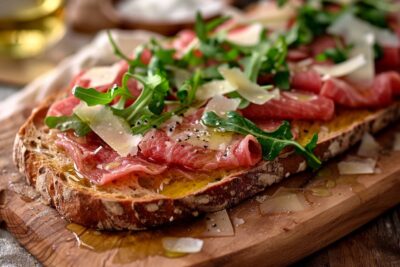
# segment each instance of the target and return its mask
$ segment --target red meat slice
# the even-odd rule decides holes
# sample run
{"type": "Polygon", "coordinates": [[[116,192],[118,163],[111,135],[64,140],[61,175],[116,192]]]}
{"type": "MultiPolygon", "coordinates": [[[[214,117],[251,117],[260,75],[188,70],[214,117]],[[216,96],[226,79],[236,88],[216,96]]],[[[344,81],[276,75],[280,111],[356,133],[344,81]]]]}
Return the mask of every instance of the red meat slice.
{"type": "Polygon", "coordinates": [[[291,81],[291,87],[294,89],[312,92],[318,94],[319,94],[320,91],[322,87],[322,80],[319,74],[315,71],[311,70],[306,70],[308,71],[303,71],[295,72],[292,74],[291,81]]]}
{"type": "Polygon", "coordinates": [[[66,150],[73,160],[78,171],[81,174],[92,182],[96,184],[102,185],[118,179],[130,177],[136,177],[134,176],[141,173],[153,175],[162,173],[167,167],[165,165],[152,163],[137,157],[130,156],[126,157],[121,157],[93,133],[90,134],[85,137],[75,137],[72,132],[58,134],[58,138],[56,144],[66,150]]]}
{"type": "Polygon", "coordinates": [[[64,99],[54,102],[51,106],[48,111],[48,116],[69,116],[73,114],[73,110],[80,102],[81,101],[72,95],[64,99]]]}
{"type": "Polygon", "coordinates": [[[253,119],[253,118],[266,119],[294,119],[317,120],[330,120],[334,115],[334,102],[331,100],[322,96],[317,95],[310,93],[297,91],[295,92],[282,92],[280,99],[274,99],[262,105],[251,104],[241,112],[244,116],[253,119]]]}
{"type": "Polygon", "coordinates": [[[336,47],[336,43],[335,39],[331,36],[329,36],[325,35],[327,36],[322,36],[315,39],[311,45],[311,49],[313,56],[316,56],[324,52],[328,49],[334,48],[336,47]]]}
{"type": "Polygon", "coordinates": [[[287,60],[293,62],[297,62],[303,60],[304,60],[310,57],[310,52],[309,54],[308,48],[304,47],[300,47],[302,48],[290,49],[288,52],[287,56],[287,60]]]}
{"type": "MultiPolygon", "coordinates": [[[[65,115],[67,116],[72,115],[74,109],[80,102],[80,100],[76,98],[72,95],[68,97],[60,100],[53,103],[48,112],[48,116],[61,116],[65,115]]],[[[104,92],[111,88],[115,84],[121,86],[122,79],[124,74],[128,69],[128,64],[125,62],[119,62],[121,69],[118,74],[113,83],[112,83],[94,88],[99,91],[104,92]]],[[[132,95],[135,97],[139,96],[141,91],[140,91],[138,83],[136,80],[130,79],[127,84],[127,86],[132,95]]],[[[81,78],[85,72],[82,72],[76,77],[71,85],[71,89],[75,86],[89,87],[90,81],[82,79],[81,78]]],[[[130,105],[133,100],[129,100],[125,105],[130,105]]],[[[118,101],[118,98],[113,101],[115,102],[118,101]]]]}
{"type": "Polygon", "coordinates": [[[388,105],[392,102],[392,96],[400,93],[400,75],[393,71],[391,72],[382,73],[376,76],[372,86],[364,90],[356,87],[343,80],[335,79],[331,79],[326,82],[321,90],[321,95],[331,99],[336,103],[344,106],[356,108],[367,107],[380,107],[388,105]]]}
{"type": "Polygon", "coordinates": [[[253,166],[261,160],[262,154],[261,147],[255,137],[249,135],[242,139],[238,140],[232,144],[224,151],[217,151],[201,147],[197,147],[183,141],[179,142],[170,139],[165,132],[158,130],[154,130],[146,135],[141,143],[139,144],[141,157],[170,165],[175,165],[189,169],[196,170],[202,170],[206,171],[218,169],[234,169],[240,167],[248,167],[253,166]]]}
{"type": "Polygon", "coordinates": [[[376,62],[376,66],[379,71],[389,70],[394,69],[399,69],[400,71],[400,48],[396,47],[383,47],[383,53],[382,58],[381,58],[376,62]]]}

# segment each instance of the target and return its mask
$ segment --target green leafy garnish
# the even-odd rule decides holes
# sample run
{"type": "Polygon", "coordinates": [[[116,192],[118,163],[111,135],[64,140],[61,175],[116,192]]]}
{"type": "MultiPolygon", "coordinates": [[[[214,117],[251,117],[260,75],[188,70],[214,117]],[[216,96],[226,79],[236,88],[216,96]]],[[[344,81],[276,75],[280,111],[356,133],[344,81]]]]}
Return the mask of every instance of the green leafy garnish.
{"type": "Polygon", "coordinates": [[[289,0],[277,0],[277,3],[279,7],[283,7],[287,2],[289,0]]]}
{"type": "Polygon", "coordinates": [[[384,54],[382,46],[377,43],[375,43],[373,47],[374,53],[374,59],[377,60],[381,59],[383,56],[383,52],[384,54]]]}
{"type": "Polygon", "coordinates": [[[229,16],[225,16],[219,17],[207,23],[203,18],[200,12],[197,12],[196,16],[195,29],[196,34],[200,41],[207,41],[208,38],[210,33],[211,32],[219,26],[231,18],[229,16]]]}
{"type": "Polygon", "coordinates": [[[77,136],[84,136],[88,134],[91,130],[89,126],[78,117],[75,115],[71,115],[73,116],[61,116],[57,117],[53,116],[49,116],[45,118],[45,124],[50,128],[55,128],[60,130],[61,131],[74,130],[77,136]]]}
{"type": "Polygon", "coordinates": [[[226,118],[222,118],[213,112],[208,112],[203,115],[201,122],[207,126],[216,128],[221,131],[235,132],[242,135],[246,135],[250,134],[257,138],[263,149],[263,156],[265,160],[272,160],[276,158],[284,148],[289,146],[294,147],[296,152],[302,155],[306,158],[308,165],[314,169],[319,168],[322,162],[317,158],[313,152],[316,146],[317,139],[317,135],[314,135],[310,143],[303,147],[293,139],[289,123],[286,121],[276,130],[272,132],[266,132],[257,127],[254,123],[235,112],[232,111],[227,113],[226,118]]]}
{"type": "Polygon", "coordinates": [[[142,84],[144,88],[142,89],[141,93],[134,103],[127,108],[123,110],[119,111],[114,110],[114,113],[125,118],[128,121],[135,121],[135,119],[141,116],[143,112],[148,114],[148,110],[157,115],[159,115],[163,111],[165,98],[167,94],[169,89],[169,85],[168,81],[164,75],[160,74],[153,74],[149,73],[148,76],[144,76],[137,74],[132,74],[131,76],[142,84]]]}
{"type": "Polygon", "coordinates": [[[324,34],[329,25],[340,15],[340,12],[335,13],[324,10],[319,9],[307,4],[306,4],[299,8],[297,15],[295,24],[286,35],[286,41],[289,46],[294,46],[311,43],[315,37],[319,36],[324,34]]]}
{"type": "Polygon", "coordinates": [[[115,86],[111,89],[104,93],[100,92],[93,88],[85,88],[78,86],[74,87],[72,92],[74,96],[85,102],[90,106],[97,105],[106,105],[110,103],[118,96],[123,96],[126,98],[132,98],[132,96],[129,91],[121,87],[115,86]]]}
{"type": "Polygon", "coordinates": [[[264,42],[259,45],[259,46],[254,48],[250,55],[242,60],[242,63],[244,67],[244,72],[249,79],[254,82],[256,82],[263,65],[264,62],[270,59],[267,57],[267,53],[269,49],[272,49],[269,44],[270,43],[264,42]]]}
{"type": "Polygon", "coordinates": [[[178,89],[177,96],[181,103],[187,106],[191,105],[194,102],[196,94],[198,88],[202,82],[202,72],[199,70],[197,70],[190,79],[185,81],[183,85],[178,89]]]}
{"type": "Polygon", "coordinates": [[[107,31],[107,36],[110,43],[112,47],[114,55],[115,55],[120,58],[128,62],[129,62],[133,61],[121,51],[115,42],[110,31],[107,31]]]}
{"type": "Polygon", "coordinates": [[[388,28],[387,14],[389,10],[385,10],[390,7],[386,1],[366,0],[362,0],[356,2],[352,7],[355,15],[364,20],[376,26],[383,28],[388,28]]]}
{"type": "Polygon", "coordinates": [[[280,89],[285,90],[289,90],[290,88],[290,72],[287,70],[283,70],[277,72],[274,77],[274,82],[276,86],[280,89]]]}
{"type": "Polygon", "coordinates": [[[340,63],[346,61],[348,58],[349,53],[352,47],[352,45],[350,45],[344,46],[341,42],[340,40],[336,39],[336,46],[333,48],[329,48],[324,51],[324,52],[317,55],[316,58],[317,61],[321,61],[332,60],[335,64],[340,63]]]}

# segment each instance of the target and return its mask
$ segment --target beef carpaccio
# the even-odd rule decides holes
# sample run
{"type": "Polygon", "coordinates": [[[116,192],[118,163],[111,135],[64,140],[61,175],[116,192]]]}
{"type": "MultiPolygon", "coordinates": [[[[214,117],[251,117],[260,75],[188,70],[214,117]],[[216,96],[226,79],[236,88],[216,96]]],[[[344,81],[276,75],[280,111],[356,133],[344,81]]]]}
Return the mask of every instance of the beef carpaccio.
{"type": "Polygon", "coordinates": [[[129,55],[123,55],[115,44],[111,42],[121,61],[111,66],[96,67],[83,71],[71,82],[68,95],[51,106],[45,121],[49,127],[58,129],[56,144],[73,159],[76,171],[93,184],[105,186],[112,181],[143,176],[151,179],[152,175],[163,175],[173,170],[175,175],[189,176],[193,174],[248,169],[265,160],[272,160],[284,151],[293,150],[303,156],[311,168],[318,168],[321,162],[313,153],[318,138],[318,132],[305,144],[297,143],[295,121],[333,121],[339,109],[376,109],[390,105],[400,93],[400,19],[398,15],[378,8],[369,1],[357,1],[349,6],[332,1],[316,6],[290,0],[282,13],[277,6],[270,4],[267,9],[236,17],[222,17],[206,22],[198,14],[194,30],[187,29],[178,33],[175,37],[152,41],[137,48],[129,55]]]}

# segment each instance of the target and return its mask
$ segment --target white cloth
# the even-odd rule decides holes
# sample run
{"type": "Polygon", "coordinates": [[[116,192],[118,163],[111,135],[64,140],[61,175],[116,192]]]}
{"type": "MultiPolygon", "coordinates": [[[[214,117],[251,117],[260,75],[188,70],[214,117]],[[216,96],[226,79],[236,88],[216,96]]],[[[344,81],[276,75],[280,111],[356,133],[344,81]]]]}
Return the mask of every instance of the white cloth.
{"type": "MultiPolygon", "coordinates": [[[[50,94],[62,89],[66,87],[74,76],[78,74],[81,70],[98,65],[109,65],[119,60],[114,54],[106,32],[102,31],[96,35],[92,42],[87,45],[75,54],[66,58],[59,63],[57,67],[34,80],[22,90],[3,101],[0,102],[0,121],[5,119],[22,110],[28,107],[33,107],[50,94]]],[[[115,41],[119,47],[124,53],[129,55],[137,46],[146,42],[153,38],[160,38],[160,35],[145,31],[138,30],[132,31],[116,30],[112,30],[111,33],[115,41]]]]}

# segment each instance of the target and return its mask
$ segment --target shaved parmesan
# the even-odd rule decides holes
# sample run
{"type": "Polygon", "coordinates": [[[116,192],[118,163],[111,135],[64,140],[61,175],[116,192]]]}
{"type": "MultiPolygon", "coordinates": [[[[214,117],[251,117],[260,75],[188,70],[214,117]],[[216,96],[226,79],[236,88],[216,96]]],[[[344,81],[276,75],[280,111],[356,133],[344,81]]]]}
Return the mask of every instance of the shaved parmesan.
{"type": "Polygon", "coordinates": [[[308,208],[309,206],[305,198],[303,193],[299,193],[292,190],[281,188],[272,196],[267,198],[261,203],[259,207],[262,214],[274,214],[278,213],[297,212],[302,211],[308,208]]]}
{"type": "Polygon", "coordinates": [[[356,43],[350,53],[351,56],[359,55],[363,55],[366,60],[366,64],[353,72],[345,78],[355,83],[365,86],[363,88],[368,88],[373,82],[375,75],[375,66],[374,51],[373,47],[374,43],[374,37],[371,33],[364,36],[363,42],[356,43]]]}
{"type": "Polygon", "coordinates": [[[230,33],[227,35],[226,40],[232,43],[243,46],[253,46],[258,44],[259,43],[261,34],[263,30],[263,26],[259,23],[255,23],[255,24],[250,25],[243,29],[230,33]]]}
{"type": "Polygon", "coordinates": [[[354,57],[344,62],[335,65],[329,66],[324,66],[318,65],[314,66],[315,71],[325,76],[322,78],[325,80],[330,78],[333,77],[342,77],[350,74],[364,66],[367,62],[365,56],[361,54],[359,55],[354,57]]]}
{"type": "Polygon", "coordinates": [[[213,97],[218,95],[222,95],[236,91],[245,99],[251,102],[256,104],[261,105],[267,102],[272,99],[279,98],[279,90],[276,89],[271,91],[266,90],[257,84],[249,80],[246,76],[240,69],[236,68],[231,68],[219,67],[219,71],[225,80],[217,80],[206,83],[199,87],[196,93],[196,98],[199,100],[205,100],[213,97]]]}
{"type": "Polygon", "coordinates": [[[365,159],[357,158],[351,158],[344,161],[339,162],[338,164],[338,168],[339,172],[341,175],[362,174],[374,174],[375,172],[376,160],[374,159],[369,158],[365,159]]]}
{"type": "Polygon", "coordinates": [[[211,237],[216,236],[220,237],[221,236],[233,236],[234,234],[234,230],[230,219],[228,214],[226,210],[222,210],[217,212],[211,213],[206,216],[206,230],[203,235],[203,236],[207,236],[211,237]]]}
{"type": "Polygon", "coordinates": [[[206,83],[199,87],[197,91],[196,92],[196,98],[201,101],[206,100],[218,95],[222,95],[233,92],[236,90],[230,83],[224,80],[216,80],[206,83]]]}
{"type": "Polygon", "coordinates": [[[366,64],[352,73],[347,78],[353,82],[358,83],[362,83],[366,87],[372,84],[375,73],[375,63],[373,46],[375,41],[383,46],[400,47],[400,42],[397,36],[393,33],[387,30],[376,27],[359,19],[350,13],[346,13],[341,16],[328,28],[328,32],[335,35],[339,35],[343,37],[347,43],[354,45],[350,55],[354,56],[362,54],[366,60],[366,64]]]}
{"type": "Polygon", "coordinates": [[[369,133],[365,133],[363,136],[361,143],[361,144],[357,153],[357,155],[367,157],[374,157],[378,155],[380,150],[381,150],[381,146],[376,142],[373,136],[369,133]]]}
{"type": "Polygon", "coordinates": [[[238,227],[246,222],[245,221],[243,218],[234,217],[233,220],[233,225],[234,223],[235,227],[238,227]]]}
{"type": "Polygon", "coordinates": [[[83,74],[80,79],[84,80],[88,80],[90,81],[89,86],[92,87],[97,87],[105,85],[108,85],[114,82],[116,79],[120,70],[120,68],[119,64],[115,64],[111,66],[106,66],[94,67],[90,69],[83,74]]]}
{"type": "Polygon", "coordinates": [[[205,113],[210,111],[214,111],[217,115],[221,116],[225,116],[227,112],[237,110],[238,107],[240,103],[240,99],[236,98],[229,99],[221,95],[216,95],[209,101],[205,108],[205,113]]]}
{"type": "Polygon", "coordinates": [[[166,237],[162,239],[162,244],[164,249],[170,252],[181,253],[195,253],[200,252],[203,246],[204,241],[200,239],[193,238],[187,237],[178,238],[172,237],[166,237]]]}
{"type": "Polygon", "coordinates": [[[400,47],[400,42],[399,38],[395,34],[388,30],[377,27],[356,17],[350,13],[345,13],[336,20],[328,29],[328,33],[344,37],[347,43],[352,43],[362,41],[365,35],[371,33],[379,44],[385,46],[400,47]]]}
{"type": "Polygon", "coordinates": [[[138,150],[138,145],[142,139],[142,135],[132,135],[129,125],[122,118],[115,116],[109,107],[100,105],[92,106],[88,106],[86,103],[82,102],[74,109],[74,113],[83,121],[87,123],[92,130],[106,143],[121,156],[136,155],[138,150]]]}
{"type": "Polygon", "coordinates": [[[257,22],[261,24],[266,27],[274,29],[284,29],[287,25],[288,21],[296,15],[296,5],[291,2],[287,4],[280,8],[275,2],[271,2],[261,2],[258,4],[256,9],[249,11],[246,17],[247,21],[257,22]]]}
{"type": "Polygon", "coordinates": [[[232,68],[220,67],[219,71],[223,77],[229,84],[232,87],[245,99],[252,103],[260,105],[264,104],[270,100],[275,98],[279,98],[279,90],[276,89],[271,91],[266,90],[257,84],[249,80],[246,76],[240,69],[236,68],[232,68]]]}

